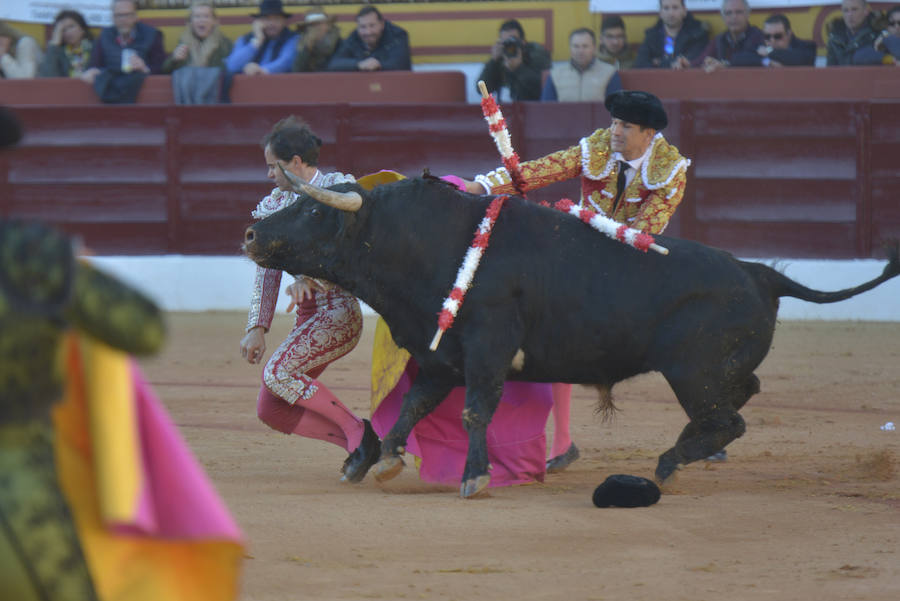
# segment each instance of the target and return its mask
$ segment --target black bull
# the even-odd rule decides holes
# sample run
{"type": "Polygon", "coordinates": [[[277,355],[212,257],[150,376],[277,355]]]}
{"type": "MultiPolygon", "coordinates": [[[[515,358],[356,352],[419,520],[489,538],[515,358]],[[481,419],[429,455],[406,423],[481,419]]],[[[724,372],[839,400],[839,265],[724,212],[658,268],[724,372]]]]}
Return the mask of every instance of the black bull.
{"type": "Polygon", "coordinates": [[[297,202],[250,227],[246,232],[245,253],[260,265],[333,281],[368,304],[385,319],[397,344],[409,351],[421,368],[403,403],[400,416],[382,442],[382,459],[376,467],[376,478],[392,478],[404,465],[399,456],[414,425],[458,385],[467,387],[463,421],[470,437],[461,495],[471,497],[489,484],[486,429],[497,406],[504,379],[596,385],[604,398],[614,384],[640,373],[658,371],[666,378],[690,420],[674,446],[660,455],[655,475],[662,482],[682,465],[707,457],[743,434],[746,426],[738,412],[760,386],[754,372],[770,349],[780,297],[789,296],[821,304],[840,301],[870,289],[900,273],[896,243],[882,275],[855,288],[829,293],[808,289],[765,265],[741,261],[728,253],[693,241],[657,236],[671,254],[643,253],[610,239],[571,216],[512,196],[499,214],[486,252],[453,327],[447,331],[435,353],[429,349],[441,307],[490,198],[462,193],[443,183],[429,178],[405,180],[366,191],[352,183],[335,186],[330,190],[357,193],[349,211],[334,209],[302,193],[297,202]]]}

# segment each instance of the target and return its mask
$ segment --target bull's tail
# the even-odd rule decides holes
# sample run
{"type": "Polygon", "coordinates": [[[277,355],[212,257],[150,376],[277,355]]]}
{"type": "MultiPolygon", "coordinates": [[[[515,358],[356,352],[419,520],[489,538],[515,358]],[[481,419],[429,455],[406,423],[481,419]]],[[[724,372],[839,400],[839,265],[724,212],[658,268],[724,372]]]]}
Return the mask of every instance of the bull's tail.
{"type": "Polygon", "coordinates": [[[788,296],[819,304],[832,303],[842,301],[872,289],[886,281],[900,275],[900,241],[895,241],[886,246],[888,261],[882,273],[877,277],[869,281],[854,287],[832,292],[825,292],[812,289],[798,283],[777,271],[767,268],[766,279],[770,284],[774,297],[788,296]]]}

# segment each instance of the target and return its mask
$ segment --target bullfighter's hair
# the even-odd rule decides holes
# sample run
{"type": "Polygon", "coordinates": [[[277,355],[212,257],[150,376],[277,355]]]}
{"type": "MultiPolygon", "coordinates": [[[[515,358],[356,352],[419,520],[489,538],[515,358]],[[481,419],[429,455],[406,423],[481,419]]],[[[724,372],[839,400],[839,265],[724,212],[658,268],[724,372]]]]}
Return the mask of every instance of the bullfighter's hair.
{"type": "Polygon", "coordinates": [[[295,156],[299,156],[302,161],[308,165],[317,166],[322,141],[303,120],[295,116],[289,116],[276,123],[268,134],[262,140],[260,145],[264,148],[269,147],[274,155],[280,160],[289,161],[295,156]]]}

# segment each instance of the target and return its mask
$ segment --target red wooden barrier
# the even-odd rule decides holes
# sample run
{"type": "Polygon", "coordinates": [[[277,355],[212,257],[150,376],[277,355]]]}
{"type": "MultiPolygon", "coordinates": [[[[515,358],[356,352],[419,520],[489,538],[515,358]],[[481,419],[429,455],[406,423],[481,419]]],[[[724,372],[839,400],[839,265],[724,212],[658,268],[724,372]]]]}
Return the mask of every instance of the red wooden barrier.
{"type": "MultiPolygon", "coordinates": [[[[19,149],[0,153],[0,213],[47,220],[82,236],[97,252],[117,254],[177,253],[200,254],[236,254],[251,209],[269,189],[259,141],[276,120],[294,112],[308,121],[325,142],[320,167],[362,174],[386,168],[417,176],[426,167],[435,173],[470,176],[500,164],[478,107],[462,103],[360,104],[324,103],[312,104],[259,104],[203,106],[147,105],[17,106],[28,132],[19,149]]],[[[667,233],[695,239],[747,256],[848,258],[878,256],[881,240],[900,236],[900,203],[893,192],[900,188],[900,101],[887,99],[817,100],[755,99],[667,100],[670,125],[664,134],[693,161],[685,198],[667,233]]],[[[599,103],[520,103],[503,107],[518,154],[525,160],[577,143],[578,139],[610,121],[599,103]]],[[[579,197],[577,181],[530,193],[533,200],[579,197]]],[[[813,76],[854,77],[871,69],[818,69],[813,76]]],[[[658,73],[655,85],[665,89],[677,73],[658,73]]],[[[703,81],[704,73],[690,73],[680,83],[703,81]]],[[[752,82],[732,90],[744,94],[752,82]]]]}
{"type": "MultiPolygon", "coordinates": [[[[464,73],[456,71],[413,72],[386,72],[367,73],[293,73],[251,77],[242,75],[234,76],[230,90],[231,104],[323,103],[330,102],[412,103],[416,104],[429,103],[464,102],[466,98],[464,73]]],[[[101,105],[91,86],[77,79],[63,78],[38,78],[22,80],[0,80],[0,103],[14,106],[33,105],[101,105]]],[[[138,95],[137,104],[172,104],[174,100],[170,75],[154,75],[146,78],[138,95]]]]}

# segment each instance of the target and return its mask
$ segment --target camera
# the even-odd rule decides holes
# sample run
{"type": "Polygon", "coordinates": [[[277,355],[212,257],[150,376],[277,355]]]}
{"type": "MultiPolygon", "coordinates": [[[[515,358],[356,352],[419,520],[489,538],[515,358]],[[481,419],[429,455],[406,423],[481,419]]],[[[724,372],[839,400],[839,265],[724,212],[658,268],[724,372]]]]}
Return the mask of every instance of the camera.
{"type": "Polygon", "coordinates": [[[510,58],[515,57],[519,54],[524,47],[524,43],[516,37],[511,37],[506,39],[502,43],[503,55],[510,58]]]}

